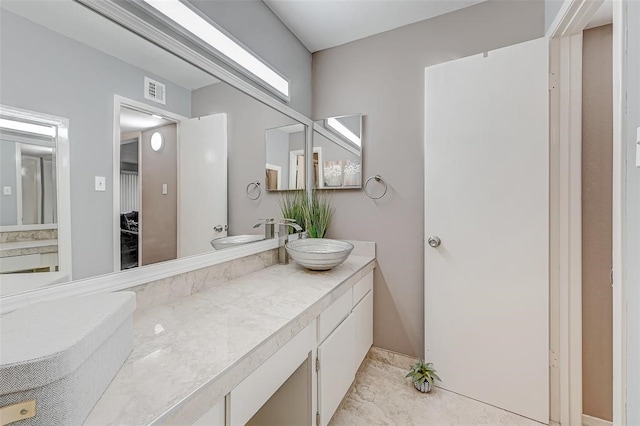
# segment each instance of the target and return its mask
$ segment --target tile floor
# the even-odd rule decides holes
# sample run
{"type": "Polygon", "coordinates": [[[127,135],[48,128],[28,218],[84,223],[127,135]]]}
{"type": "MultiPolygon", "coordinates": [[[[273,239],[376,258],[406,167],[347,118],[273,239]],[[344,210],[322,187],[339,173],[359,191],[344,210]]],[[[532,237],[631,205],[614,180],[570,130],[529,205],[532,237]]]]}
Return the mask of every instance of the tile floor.
{"type": "Polygon", "coordinates": [[[330,426],[385,425],[410,426],[432,425],[437,426],[452,425],[540,426],[540,423],[474,400],[437,388],[428,394],[423,394],[414,389],[412,383],[403,377],[413,360],[403,355],[391,353],[377,348],[372,348],[357,374],[354,384],[331,420],[330,426]]]}

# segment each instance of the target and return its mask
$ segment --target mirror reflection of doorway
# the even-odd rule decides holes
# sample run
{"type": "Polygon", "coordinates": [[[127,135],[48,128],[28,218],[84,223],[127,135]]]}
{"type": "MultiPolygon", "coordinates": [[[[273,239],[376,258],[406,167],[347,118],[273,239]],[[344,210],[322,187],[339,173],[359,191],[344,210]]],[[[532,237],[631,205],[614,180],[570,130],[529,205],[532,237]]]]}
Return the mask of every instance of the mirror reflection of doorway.
{"type": "Polygon", "coordinates": [[[120,269],[124,270],[177,258],[177,124],[173,121],[156,114],[124,106],[120,110],[120,269]]]}

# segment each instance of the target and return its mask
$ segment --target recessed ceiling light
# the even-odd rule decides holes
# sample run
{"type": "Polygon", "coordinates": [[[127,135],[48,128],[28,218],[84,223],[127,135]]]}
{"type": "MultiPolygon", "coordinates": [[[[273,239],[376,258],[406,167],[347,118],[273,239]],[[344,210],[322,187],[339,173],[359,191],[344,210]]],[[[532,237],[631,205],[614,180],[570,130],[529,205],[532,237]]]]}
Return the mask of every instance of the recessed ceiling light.
{"type": "Polygon", "coordinates": [[[212,47],[223,55],[267,85],[288,100],[289,96],[289,82],[259,59],[187,6],[178,0],[145,0],[143,1],[212,47]]]}
{"type": "Polygon", "coordinates": [[[163,146],[163,138],[162,134],[158,132],[154,132],[151,137],[150,143],[152,150],[157,152],[161,150],[163,146]]]}

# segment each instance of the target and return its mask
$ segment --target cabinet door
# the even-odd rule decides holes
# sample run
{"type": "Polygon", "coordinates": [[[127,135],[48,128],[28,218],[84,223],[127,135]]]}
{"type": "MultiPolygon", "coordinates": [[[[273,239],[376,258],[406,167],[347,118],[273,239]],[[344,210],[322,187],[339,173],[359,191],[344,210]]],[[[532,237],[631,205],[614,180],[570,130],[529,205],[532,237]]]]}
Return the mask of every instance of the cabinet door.
{"type": "Polygon", "coordinates": [[[349,315],[337,328],[318,348],[318,357],[320,361],[320,368],[318,374],[319,399],[318,408],[320,415],[320,424],[323,426],[327,425],[355,378],[355,351],[354,340],[356,331],[353,315],[349,315]]]}
{"type": "Polygon", "coordinates": [[[369,291],[363,299],[355,307],[351,315],[353,317],[355,329],[355,335],[354,344],[355,348],[354,361],[354,371],[357,371],[373,343],[373,292],[369,291]]]}

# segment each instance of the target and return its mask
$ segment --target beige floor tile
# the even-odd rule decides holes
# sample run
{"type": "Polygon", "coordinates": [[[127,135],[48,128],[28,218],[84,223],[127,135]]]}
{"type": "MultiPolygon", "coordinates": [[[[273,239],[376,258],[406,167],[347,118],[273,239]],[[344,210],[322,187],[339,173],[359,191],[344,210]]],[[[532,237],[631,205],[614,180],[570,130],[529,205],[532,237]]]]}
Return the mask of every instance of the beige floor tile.
{"type": "Polygon", "coordinates": [[[342,402],[331,421],[330,426],[386,425],[407,426],[433,425],[438,426],[453,425],[540,426],[540,423],[474,400],[437,388],[427,394],[423,394],[415,389],[409,379],[404,379],[407,369],[390,364],[388,357],[383,356],[375,347],[365,360],[356,377],[354,384],[342,402]]]}

